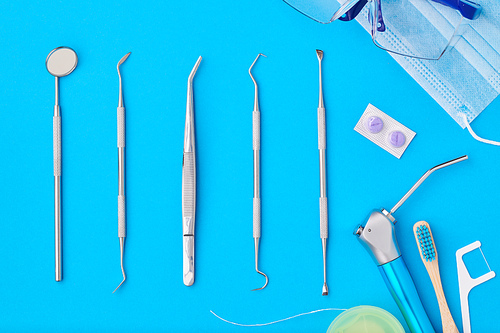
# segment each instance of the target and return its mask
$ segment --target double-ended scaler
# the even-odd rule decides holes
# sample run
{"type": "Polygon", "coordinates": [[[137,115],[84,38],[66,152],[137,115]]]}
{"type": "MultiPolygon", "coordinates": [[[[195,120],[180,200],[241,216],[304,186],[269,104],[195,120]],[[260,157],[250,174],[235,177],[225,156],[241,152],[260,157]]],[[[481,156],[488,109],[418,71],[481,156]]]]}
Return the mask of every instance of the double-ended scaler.
{"type": "Polygon", "coordinates": [[[258,266],[259,252],[259,245],[261,234],[261,209],[260,186],[260,113],[258,99],[258,86],[251,72],[253,67],[260,55],[267,57],[263,54],[259,53],[252,64],[249,69],[249,74],[254,84],[255,88],[253,119],[253,144],[254,166],[254,186],[253,209],[253,235],[255,247],[255,271],[265,277],[266,280],[264,286],[252,290],[254,291],[264,289],[268,283],[268,278],[266,274],[259,270],[258,266]]]}
{"type": "Polygon", "coordinates": [[[119,78],[119,98],[117,110],[117,135],[118,157],[118,234],[120,245],[120,261],[123,279],[113,292],[113,293],[125,282],[126,278],[124,267],[124,249],[126,233],[126,219],[125,196],[125,109],[123,101],[123,94],[122,79],[119,66],[130,56],[131,51],[121,58],[117,65],[117,70],[119,78]]]}

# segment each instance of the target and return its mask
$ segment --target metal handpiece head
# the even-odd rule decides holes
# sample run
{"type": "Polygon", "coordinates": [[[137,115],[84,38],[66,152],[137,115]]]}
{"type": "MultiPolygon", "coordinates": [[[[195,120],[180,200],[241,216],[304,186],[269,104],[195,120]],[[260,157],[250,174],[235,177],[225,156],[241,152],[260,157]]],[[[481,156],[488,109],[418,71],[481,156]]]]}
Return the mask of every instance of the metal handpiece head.
{"type": "Polygon", "coordinates": [[[117,70],[119,78],[119,100],[118,107],[123,107],[123,101],[122,84],[122,80],[120,70],[119,68],[121,64],[123,64],[128,57],[132,53],[130,52],[121,58],[117,65],[117,70]]]}
{"type": "Polygon", "coordinates": [[[396,221],[392,215],[421,184],[432,172],[467,159],[467,155],[460,157],[438,165],[428,170],[394,207],[389,213],[386,209],[373,210],[370,214],[364,225],[359,225],[354,232],[354,233],[372,256],[377,265],[383,265],[398,258],[401,254],[397,241],[394,225],[396,221]]]}
{"type": "Polygon", "coordinates": [[[68,47],[57,47],[49,53],[46,59],[46,68],[50,74],[56,77],[61,77],[66,76],[73,72],[76,67],[78,62],[78,58],[76,52],[72,49],[68,47]]]}
{"type": "Polygon", "coordinates": [[[257,83],[252,74],[251,71],[254,65],[260,56],[262,56],[267,57],[267,56],[261,53],[259,53],[253,62],[249,69],[249,74],[251,78],[254,83],[255,88],[254,103],[254,111],[259,111],[258,98],[258,87],[257,83]]]}

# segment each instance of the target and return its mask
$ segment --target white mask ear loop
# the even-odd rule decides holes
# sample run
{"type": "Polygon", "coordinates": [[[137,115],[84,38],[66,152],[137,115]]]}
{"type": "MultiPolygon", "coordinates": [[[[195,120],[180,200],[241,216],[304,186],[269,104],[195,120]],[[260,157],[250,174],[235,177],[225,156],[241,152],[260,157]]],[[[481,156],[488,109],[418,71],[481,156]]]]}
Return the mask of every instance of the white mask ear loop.
{"type": "Polygon", "coordinates": [[[500,142],[486,139],[479,137],[472,129],[468,121],[467,122],[467,118],[466,114],[462,113],[460,113],[461,116],[469,132],[472,136],[472,137],[478,141],[488,144],[499,146],[500,146],[500,142]]]}

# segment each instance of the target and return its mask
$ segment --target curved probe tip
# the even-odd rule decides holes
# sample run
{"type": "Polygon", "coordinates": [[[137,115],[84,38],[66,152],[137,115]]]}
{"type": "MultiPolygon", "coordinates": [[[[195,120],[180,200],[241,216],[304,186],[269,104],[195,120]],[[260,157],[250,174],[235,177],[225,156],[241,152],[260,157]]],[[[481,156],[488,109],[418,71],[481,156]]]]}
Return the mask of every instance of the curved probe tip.
{"type": "Polygon", "coordinates": [[[116,292],[119,287],[120,289],[120,286],[124,283],[126,279],[125,274],[124,277],[120,284],[119,284],[113,292],[114,294],[116,292]]]}
{"type": "Polygon", "coordinates": [[[266,281],[263,287],[258,288],[254,289],[251,290],[254,291],[255,291],[264,289],[267,285],[269,280],[268,279],[267,275],[264,273],[258,270],[256,270],[257,272],[258,273],[265,277],[266,281]]]}
{"type": "Polygon", "coordinates": [[[123,275],[123,279],[113,292],[114,293],[115,293],[125,281],[126,280],[126,276],[123,264],[124,245],[124,238],[122,237],[120,237],[120,256],[122,275],[123,275]]]}
{"type": "Polygon", "coordinates": [[[261,53],[259,53],[253,62],[249,69],[249,73],[253,80],[253,77],[251,73],[252,68],[256,62],[259,57],[262,56],[267,57],[267,56],[261,53]]]}

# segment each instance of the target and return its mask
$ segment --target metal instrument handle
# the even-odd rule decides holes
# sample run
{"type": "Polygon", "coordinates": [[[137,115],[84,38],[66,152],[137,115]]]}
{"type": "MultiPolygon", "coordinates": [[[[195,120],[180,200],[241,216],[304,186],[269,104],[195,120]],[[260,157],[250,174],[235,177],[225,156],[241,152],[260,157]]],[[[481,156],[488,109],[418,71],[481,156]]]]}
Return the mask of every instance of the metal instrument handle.
{"type": "Polygon", "coordinates": [[[196,189],[195,170],[195,158],[193,152],[184,152],[183,159],[182,182],[182,214],[184,222],[183,227],[183,231],[184,235],[194,235],[195,202],[196,189]]]}

